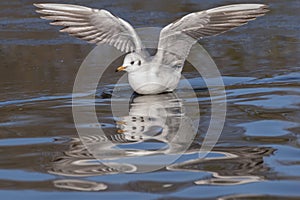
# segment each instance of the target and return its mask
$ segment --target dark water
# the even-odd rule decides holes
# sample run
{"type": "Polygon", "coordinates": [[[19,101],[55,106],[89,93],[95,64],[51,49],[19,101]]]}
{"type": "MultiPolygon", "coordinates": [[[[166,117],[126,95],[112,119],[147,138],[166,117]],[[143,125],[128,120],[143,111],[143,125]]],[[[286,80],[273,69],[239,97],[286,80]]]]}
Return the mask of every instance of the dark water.
{"type": "MultiPolygon", "coordinates": [[[[217,144],[205,159],[198,159],[198,151],[201,146],[210,118],[210,100],[208,91],[196,73],[189,68],[185,70],[184,74],[196,89],[196,97],[186,95],[182,89],[173,94],[167,94],[156,97],[138,97],[132,98],[130,113],[119,119],[113,118],[110,109],[110,105],[114,100],[110,96],[112,85],[120,76],[114,73],[108,73],[101,81],[99,90],[96,95],[96,108],[98,119],[106,133],[105,138],[88,135],[84,138],[91,147],[96,143],[109,141],[121,148],[127,148],[132,154],[146,150],[151,153],[156,149],[171,149],[171,153],[164,151],[153,157],[153,163],[113,163],[113,158],[124,158],[128,157],[112,150],[113,146],[103,146],[98,149],[103,153],[110,164],[106,165],[99,163],[85,147],[79,137],[75,128],[72,113],[72,91],[76,74],[82,62],[94,46],[85,43],[58,32],[58,27],[52,27],[45,21],[39,19],[32,5],[33,1],[12,1],[0,3],[0,58],[1,62],[0,73],[0,189],[1,199],[81,199],[85,198],[104,199],[276,199],[300,199],[300,122],[300,61],[299,57],[300,27],[300,2],[296,0],[285,1],[277,0],[262,1],[270,6],[271,12],[248,25],[219,36],[202,40],[201,43],[213,57],[223,77],[227,95],[227,115],[224,129],[217,144]],[[177,155],[191,138],[179,138],[172,147],[170,143],[179,121],[185,120],[182,113],[188,110],[194,111],[195,104],[199,105],[200,121],[198,132],[191,145],[178,160],[154,171],[147,170],[156,165],[154,160],[165,161],[172,155],[177,155]],[[149,102],[155,103],[157,112],[153,120],[156,126],[143,128],[151,131],[146,132],[127,130],[133,126],[140,128],[137,124],[122,126],[122,121],[130,120],[137,113],[148,109],[149,102]],[[168,126],[162,129],[160,113],[162,107],[169,113],[168,118],[164,119],[168,126]],[[133,148],[141,150],[133,152],[133,148]]],[[[104,8],[125,19],[138,27],[153,26],[163,26],[187,13],[236,2],[227,0],[201,1],[192,0],[184,1],[97,1],[71,2],[91,7],[104,8]]],[[[127,88],[119,99],[121,103],[132,96],[127,88]]],[[[90,124],[81,124],[87,131],[91,129],[90,124]]],[[[187,125],[183,130],[188,133],[191,126],[187,125]]],[[[88,103],[92,99],[86,95],[85,99],[88,103]]],[[[143,124],[145,119],[134,119],[143,124]]]]}

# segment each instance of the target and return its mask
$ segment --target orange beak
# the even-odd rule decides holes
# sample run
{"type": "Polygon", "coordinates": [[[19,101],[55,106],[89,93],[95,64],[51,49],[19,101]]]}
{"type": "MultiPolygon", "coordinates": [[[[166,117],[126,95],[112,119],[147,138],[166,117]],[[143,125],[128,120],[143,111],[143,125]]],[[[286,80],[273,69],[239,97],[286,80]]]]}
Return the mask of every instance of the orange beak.
{"type": "Polygon", "coordinates": [[[124,130],[119,129],[118,128],[117,133],[121,134],[125,132],[124,130]]]}
{"type": "Polygon", "coordinates": [[[126,125],[126,122],[122,121],[116,121],[116,124],[119,125],[126,125]]]}
{"type": "Polygon", "coordinates": [[[123,71],[128,67],[122,66],[121,66],[117,68],[116,72],[123,71]]]}

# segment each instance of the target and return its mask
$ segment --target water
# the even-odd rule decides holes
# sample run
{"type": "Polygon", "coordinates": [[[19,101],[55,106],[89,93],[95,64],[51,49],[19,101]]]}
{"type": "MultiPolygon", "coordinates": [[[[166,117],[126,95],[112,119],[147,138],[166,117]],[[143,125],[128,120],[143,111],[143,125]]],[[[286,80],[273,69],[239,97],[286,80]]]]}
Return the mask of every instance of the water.
{"type": "MultiPolygon", "coordinates": [[[[1,66],[0,71],[1,87],[0,102],[0,191],[2,199],[80,199],[85,198],[124,199],[296,199],[300,197],[299,186],[300,174],[299,147],[300,119],[299,24],[299,0],[286,1],[275,0],[262,2],[270,5],[272,12],[248,25],[219,36],[202,40],[201,43],[211,55],[219,68],[226,86],[227,100],[227,114],[225,126],[217,144],[205,159],[199,159],[198,152],[207,130],[210,117],[210,100],[208,91],[197,73],[187,66],[183,74],[194,87],[196,97],[180,89],[174,94],[166,94],[155,97],[132,97],[127,85],[121,97],[119,103],[131,98],[131,108],[117,119],[112,117],[109,105],[116,100],[110,97],[112,85],[121,75],[110,72],[102,79],[96,95],[96,109],[98,119],[106,133],[105,138],[86,134],[84,143],[101,152],[100,156],[106,165],[99,163],[84,146],[75,128],[72,113],[72,90],[76,74],[82,62],[94,46],[85,43],[58,32],[58,28],[49,26],[47,22],[39,19],[32,5],[33,1],[12,1],[0,3],[0,50],[1,66]],[[143,128],[138,124],[124,125],[122,121],[130,122],[137,113],[146,110],[149,100],[156,105],[151,119],[154,126],[150,127],[144,126],[144,132],[140,129],[134,133],[131,128],[143,128]],[[186,119],[184,112],[192,116],[198,116],[197,112],[201,114],[197,136],[190,135],[189,125],[184,126],[185,137],[174,140],[174,131],[178,131],[182,122],[189,124],[194,123],[186,119]],[[147,159],[136,162],[126,159],[141,153],[149,153],[147,159]],[[111,141],[120,148],[129,150],[124,153],[119,151],[113,146],[102,146],[98,144],[107,145],[107,141],[111,141]],[[180,158],[171,163],[167,162],[183,152],[185,152],[180,158]],[[168,164],[163,168],[159,165],[163,160],[168,164]],[[192,143],[188,150],[184,149],[188,143],[192,143]],[[199,111],[193,109],[199,103],[199,111]],[[164,118],[164,112],[168,113],[168,118],[164,118]],[[162,149],[158,154],[154,149],[162,149]]],[[[162,26],[187,13],[229,3],[221,0],[208,1],[159,1],[155,2],[129,1],[90,1],[83,2],[77,1],[75,3],[92,7],[107,9],[138,27],[152,26],[162,26]]],[[[79,124],[87,133],[96,128],[93,124],[79,124]]],[[[91,96],[83,96],[86,102],[91,102],[91,96]]],[[[146,119],[135,119],[140,123],[146,119]]],[[[116,60],[115,67],[120,63],[116,60]]]]}

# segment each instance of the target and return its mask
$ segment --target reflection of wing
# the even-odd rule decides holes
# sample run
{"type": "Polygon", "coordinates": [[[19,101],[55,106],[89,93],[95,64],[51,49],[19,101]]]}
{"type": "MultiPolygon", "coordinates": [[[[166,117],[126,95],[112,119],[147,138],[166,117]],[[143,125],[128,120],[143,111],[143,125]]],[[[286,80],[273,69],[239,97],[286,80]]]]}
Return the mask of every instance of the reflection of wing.
{"type": "Polygon", "coordinates": [[[264,15],[268,11],[266,5],[260,4],[238,4],[234,5],[230,5],[199,12],[189,14],[163,28],[160,34],[160,40],[158,46],[158,57],[162,62],[163,64],[176,66],[175,65],[182,66],[193,44],[203,37],[208,36],[216,35],[242,25],[252,20],[256,19],[256,17],[264,15]],[[177,61],[177,63],[172,63],[172,61],[177,61]]]}
{"type": "Polygon", "coordinates": [[[141,49],[142,46],[139,38],[132,26],[127,22],[118,17],[114,16],[108,11],[104,10],[93,9],[81,6],[74,5],[60,4],[33,4],[37,7],[41,9],[36,12],[43,14],[43,19],[54,20],[49,24],[64,26],[61,32],[66,32],[73,36],[80,38],[89,42],[98,44],[105,43],[113,46],[122,51],[128,52],[131,51],[141,49]]]}

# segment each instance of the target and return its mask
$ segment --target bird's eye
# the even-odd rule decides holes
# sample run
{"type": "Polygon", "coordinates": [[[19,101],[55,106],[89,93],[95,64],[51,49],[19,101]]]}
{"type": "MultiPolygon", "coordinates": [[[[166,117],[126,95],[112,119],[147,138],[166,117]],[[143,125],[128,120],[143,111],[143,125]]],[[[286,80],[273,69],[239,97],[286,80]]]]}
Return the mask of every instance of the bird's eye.
{"type": "Polygon", "coordinates": [[[139,60],[138,63],[139,67],[141,64],[141,60],[139,60]]]}
{"type": "Polygon", "coordinates": [[[134,61],[131,61],[130,64],[133,65],[134,63],[134,61]]]}

